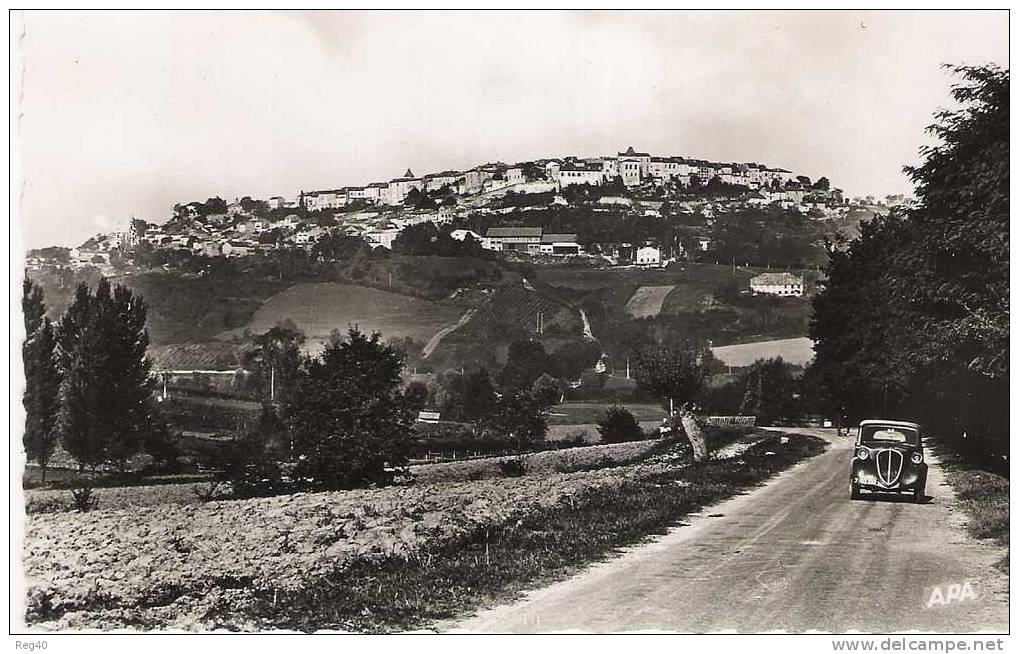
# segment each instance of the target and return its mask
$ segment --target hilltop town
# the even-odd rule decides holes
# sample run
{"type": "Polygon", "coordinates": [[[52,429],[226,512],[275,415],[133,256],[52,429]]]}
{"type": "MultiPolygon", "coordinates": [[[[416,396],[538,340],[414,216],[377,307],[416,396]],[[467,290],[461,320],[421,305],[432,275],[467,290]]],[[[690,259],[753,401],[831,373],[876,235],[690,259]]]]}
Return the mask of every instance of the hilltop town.
{"type": "MultiPolygon", "coordinates": [[[[796,212],[813,221],[837,221],[855,215],[868,215],[908,201],[901,196],[849,199],[825,177],[814,180],[782,168],[755,163],[721,163],[676,156],[656,156],[630,148],[611,156],[546,158],[512,164],[488,163],[466,171],[448,170],[418,176],[410,169],[390,180],[324,190],[302,191],[291,197],[211,199],[175,204],[170,218],[163,223],[132,219],[110,233],[100,233],[73,249],[49,248],[29,252],[29,271],[47,266],[96,267],[102,272],[145,267],[137,253],[161,251],[181,256],[236,257],[296,248],[311,252],[322,238],[338,235],[362,240],[373,248],[391,249],[395,240],[409,226],[430,222],[447,230],[454,240],[475,239],[483,249],[530,257],[583,258],[609,265],[661,266],[677,258],[712,252],[712,224],[717,217],[748,209],[796,212]],[[629,242],[625,234],[560,232],[547,228],[547,214],[576,216],[578,211],[593,218],[662,218],[680,226],[679,237],[667,243],[652,235],[638,235],[641,242],[629,242]]],[[[173,255],[162,266],[173,267],[173,255]]]]}

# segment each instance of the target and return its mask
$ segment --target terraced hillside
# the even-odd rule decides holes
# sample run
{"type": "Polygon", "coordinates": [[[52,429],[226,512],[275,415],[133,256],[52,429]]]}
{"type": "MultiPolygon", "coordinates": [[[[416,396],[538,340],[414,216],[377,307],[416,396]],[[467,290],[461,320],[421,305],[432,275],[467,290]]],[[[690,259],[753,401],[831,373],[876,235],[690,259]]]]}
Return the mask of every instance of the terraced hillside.
{"type": "Polygon", "coordinates": [[[526,288],[522,284],[496,288],[488,299],[475,313],[470,320],[452,335],[458,340],[489,339],[508,329],[517,328],[530,333],[535,332],[539,313],[543,315],[544,331],[559,330],[566,332],[575,331],[579,333],[579,319],[575,310],[552,300],[537,291],[526,288]]]}

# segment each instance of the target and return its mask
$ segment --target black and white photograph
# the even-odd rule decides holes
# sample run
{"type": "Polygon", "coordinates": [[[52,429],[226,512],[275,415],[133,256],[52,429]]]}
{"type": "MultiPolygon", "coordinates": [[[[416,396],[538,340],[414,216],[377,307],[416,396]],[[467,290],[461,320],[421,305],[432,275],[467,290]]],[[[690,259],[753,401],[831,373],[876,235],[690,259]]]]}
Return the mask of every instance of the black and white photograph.
{"type": "Polygon", "coordinates": [[[343,639],[234,641],[243,635],[360,634],[417,634],[405,646],[485,646],[453,634],[670,634],[653,649],[761,648],[765,651],[1001,651],[1009,648],[1010,466],[1009,8],[995,9],[479,9],[10,10],[10,651],[68,651],[137,652],[156,634],[176,634],[163,648],[344,651],[343,639]]]}

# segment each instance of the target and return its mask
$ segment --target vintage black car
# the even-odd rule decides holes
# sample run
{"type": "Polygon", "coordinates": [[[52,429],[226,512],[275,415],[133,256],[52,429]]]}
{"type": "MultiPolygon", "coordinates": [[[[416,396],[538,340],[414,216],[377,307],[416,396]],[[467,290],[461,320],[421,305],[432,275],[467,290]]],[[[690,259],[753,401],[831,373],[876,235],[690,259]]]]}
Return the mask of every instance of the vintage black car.
{"type": "Polygon", "coordinates": [[[865,420],[860,423],[851,468],[851,499],[859,499],[862,491],[889,493],[909,493],[916,502],[923,501],[927,475],[927,466],[924,460],[920,425],[910,422],[886,420],[865,420]]]}

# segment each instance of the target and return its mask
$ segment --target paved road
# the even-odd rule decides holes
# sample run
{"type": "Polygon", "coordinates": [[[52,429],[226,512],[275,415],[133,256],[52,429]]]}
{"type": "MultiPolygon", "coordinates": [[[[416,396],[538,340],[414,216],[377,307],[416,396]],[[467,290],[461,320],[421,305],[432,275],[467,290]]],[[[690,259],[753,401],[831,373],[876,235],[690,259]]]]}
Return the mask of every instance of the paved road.
{"type": "Polygon", "coordinates": [[[1008,629],[1007,581],[990,567],[1003,556],[1001,550],[967,537],[963,527],[964,515],[953,506],[953,496],[938,465],[930,466],[926,504],[891,501],[851,501],[848,496],[848,468],[852,441],[832,436],[831,430],[805,430],[831,440],[830,450],[787,471],[762,488],[720,504],[654,542],[630,549],[612,560],[596,564],[571,579],[534,592],[515,604],[495,607],[442,630],[486,633],[575,631],[594,632],[661,630],[685,632],[844,631],[851,630],[882,632],[910,630],[961,632],[1008,629]],[[970,581],[977,598],[927,609],[932,587],[970,581]]]}

